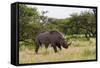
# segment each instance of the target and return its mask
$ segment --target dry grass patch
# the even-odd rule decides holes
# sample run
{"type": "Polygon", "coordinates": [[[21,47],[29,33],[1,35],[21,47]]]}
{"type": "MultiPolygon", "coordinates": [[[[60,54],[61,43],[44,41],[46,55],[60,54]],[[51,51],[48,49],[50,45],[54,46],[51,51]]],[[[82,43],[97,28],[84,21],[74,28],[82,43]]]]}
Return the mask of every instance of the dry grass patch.
{"type": "Polygon", "coordinates": [[[25,47],[23,48],[25,49],[20,50],[19,53],[19,62],[20,64],[29,63],[36,63],[49,62],[53,62],[66,61],[70,61],[85,60],[92,60],[96,59],[96,49],[95,40],[85,41],[81,41],[75,40],[77,41],[73,41],[72,45],[67,49],[62,48],[62,51],[58,51],[58,53],[54,53],[54,51],[52,47],[50,47],[47,49],[47,53],[46,50],[44,47],[39,49],[39,54],[35,54],[34,49],[32,49],[30,50],[25,47]]]}

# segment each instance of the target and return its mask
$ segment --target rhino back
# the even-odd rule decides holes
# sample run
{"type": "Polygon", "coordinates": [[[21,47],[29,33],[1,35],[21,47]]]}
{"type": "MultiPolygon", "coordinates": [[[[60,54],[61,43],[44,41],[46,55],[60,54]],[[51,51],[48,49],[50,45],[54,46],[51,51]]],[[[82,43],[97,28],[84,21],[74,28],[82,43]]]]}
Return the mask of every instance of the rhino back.
{"type": "Polygon", "coordinates": [[[43,43],[50,43],[50,37],[48,32],[43,32],[45,33],[40,33],[38,37],[36,38],[39,39],[40,42],[43,43]]]}

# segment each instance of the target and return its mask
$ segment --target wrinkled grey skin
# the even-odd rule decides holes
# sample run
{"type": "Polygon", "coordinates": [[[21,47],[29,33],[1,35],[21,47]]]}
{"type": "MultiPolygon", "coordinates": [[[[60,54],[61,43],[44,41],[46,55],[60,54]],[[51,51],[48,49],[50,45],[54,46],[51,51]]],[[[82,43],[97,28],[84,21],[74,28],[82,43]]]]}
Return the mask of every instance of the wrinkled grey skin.
{"type": "Polygon", "coordinates": [[[53,48],[55,53],[57,52],[57,46],[61,51],[61,45],[62,47],[67,49],[70,44],[67,44],[67,43],[61,34],[62,33],[60,33],[57,31],[50,31],[41,33],[36,37],[35,41],[35,45],[36,49],[35,47],[35,52],[38,53],[38,50],[41,45],[42,47],[42,43],[43,45],[44,43],[46,50],[48,47],[50,43],[53,48]]]}

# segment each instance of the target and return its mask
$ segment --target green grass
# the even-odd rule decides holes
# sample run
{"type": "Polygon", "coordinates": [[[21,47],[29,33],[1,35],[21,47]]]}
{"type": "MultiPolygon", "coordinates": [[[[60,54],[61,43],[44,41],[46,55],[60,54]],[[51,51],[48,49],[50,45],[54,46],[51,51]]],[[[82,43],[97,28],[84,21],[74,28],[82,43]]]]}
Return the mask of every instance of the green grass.
{"type": "Polygon", "coordinates": [[[30,49],[29,46],[25,46],[23,45],[19,51],[19,62],[20,64],[29,63],[35,63],[48,62],[52,62],[65,61],[69,61],[84,60],[92,60],[96,59],[96,45],[95,44],[96,42],[94,38],[91,38],[89,41],[85,40],[81,40],[81,41],[77,39],[76,40],[72,39],[69,41],[73,41],[72,42],[71,46],[67,49],[64,49],[63,47],[62,51],[58,51],[58,53],[54,53],[52,46],[51,48],[50,46],[47,50],[47,53],[44,47],[43,47],[39,49],[39,53],[37,56],[34,51],[34,47],[31,47],[34,45],[31,45],[30,49]]]}

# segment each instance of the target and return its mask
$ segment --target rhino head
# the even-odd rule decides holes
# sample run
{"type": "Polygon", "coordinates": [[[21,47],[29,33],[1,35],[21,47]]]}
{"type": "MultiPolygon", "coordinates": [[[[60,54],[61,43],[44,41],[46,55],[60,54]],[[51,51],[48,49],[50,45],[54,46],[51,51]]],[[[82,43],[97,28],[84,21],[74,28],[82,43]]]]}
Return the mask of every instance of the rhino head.
{"type": "Polygon", "coordinates": [[[64,40],[66,39],[62,39],[60,43],[61,43],[62,47],[66,48],[66,49],[70,46],[72,42],[68,43],[68,42],[64,40]]]}

